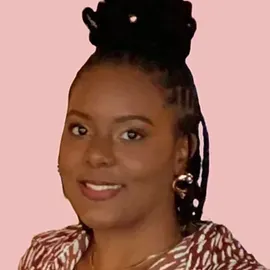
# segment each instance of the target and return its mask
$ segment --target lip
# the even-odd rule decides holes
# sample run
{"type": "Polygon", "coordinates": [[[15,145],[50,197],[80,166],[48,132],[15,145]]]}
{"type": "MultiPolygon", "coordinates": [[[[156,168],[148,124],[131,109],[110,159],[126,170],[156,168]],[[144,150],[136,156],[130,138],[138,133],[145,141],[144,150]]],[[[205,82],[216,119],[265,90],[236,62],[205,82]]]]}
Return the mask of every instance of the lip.
{"type": "Polygon", "coordinates": [[[113,198],[119,194],[119,192],[121,192],[124,186],[123,185],[118,189],[99,190],[95,190],[90,187],[88,187],[87,188],[86,183],[88,183],[96,185],[120,185],[118,184],[105,182],[105,181],[84,180],[83,180],[79,181],[79,186],[82,194],[88,199],[92,201],[104,201],[109,200],[113,198]]]}

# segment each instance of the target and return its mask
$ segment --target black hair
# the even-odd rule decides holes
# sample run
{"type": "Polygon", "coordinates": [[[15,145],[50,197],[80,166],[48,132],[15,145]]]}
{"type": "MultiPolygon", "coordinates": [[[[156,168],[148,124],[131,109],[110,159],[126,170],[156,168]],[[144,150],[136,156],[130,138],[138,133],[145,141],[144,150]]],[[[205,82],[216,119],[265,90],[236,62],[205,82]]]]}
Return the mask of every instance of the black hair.
{"type": "Polygon", "coordinates": [[[197,27],[196,22],[192,16],[192,6],[190,2],[181,0],[106,0],[99,3],[96,12],[88,7],[83,10],[83,20],[90,31],[89,40],[97,48],[79,72],[78,77],[83,70],[103,61],[110,61],[116,63],[121,63],[125,61],[132,65],[136,65],[148,72],[160,71],[161,85],[167,90],[167,103],[178,105],[180,109],[179,122],[176,128],[177,134],[194,135],[198,141],[195,153],[189,160],[187,170],[195,178],[186,198],[182,200],[179,196],[175,196],[176,211],[182,224],[187,224],[191,222],[201,221],[206,194],[209,170],[209,138],[206,124],[201,110],[197,93],[192,74],[186,63],[186,59],[190,52],[191,42],[197,27]],[[199,127],[201,123],[203,134],[203,158],[200,152],[200,138],[199,127]],[[194,206],[194,199],[198,200],[198,205],[194,206]]]}

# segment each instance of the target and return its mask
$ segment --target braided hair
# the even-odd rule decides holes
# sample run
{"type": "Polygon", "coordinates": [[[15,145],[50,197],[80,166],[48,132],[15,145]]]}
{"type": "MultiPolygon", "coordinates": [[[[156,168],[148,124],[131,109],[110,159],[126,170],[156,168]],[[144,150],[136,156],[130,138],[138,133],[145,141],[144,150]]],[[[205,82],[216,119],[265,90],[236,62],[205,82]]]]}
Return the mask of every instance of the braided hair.
{"type": "Polygon", "coordinates": [[[120,64],[124,62],[138,66],[146,72],[160,71],[160,84],[166,91],[166,103],[177,105],[180,111],[175,131],[177,136],[185,135],[189,138],[193,135],[197,140],[197,147],[194,155],[190,156],[187,166],[187,171],[193,175],[194,180],[185,199],[175,196],[175,204],[178,217],[182,224],[188,224],[201,221],[206,194],[209,170],[209,138],[206,124],[202,114],[196,89],[191,72],[186,63],[186,59],[190,52],[191,42],[197,27],[196,22],[192,16],[192,6],[190,2],[181,0],[106,0],[99,3],[96,11],[88,7],[84,9],[82,14],[83,20],[90,31],[89,40],[97,48],[77,74],[78,77],[82,71],[100,62],[108,61],[120,64]],[[203,148],[203,156],[200,152],[200,136],[199,129],[202,124],[203,148]],[[198,205],[194,204],[196,198],[198,205]]]}

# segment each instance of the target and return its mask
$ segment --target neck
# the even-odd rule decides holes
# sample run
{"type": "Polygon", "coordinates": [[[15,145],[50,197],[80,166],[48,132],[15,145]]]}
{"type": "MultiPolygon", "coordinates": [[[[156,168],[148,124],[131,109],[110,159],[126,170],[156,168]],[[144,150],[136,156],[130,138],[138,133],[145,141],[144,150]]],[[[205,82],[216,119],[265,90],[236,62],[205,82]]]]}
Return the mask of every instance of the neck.
{"type": "Polygon", "coordinates": [[[94,255],[93,262],[96,269],[122,269],[131,265],[133,265],[145,259],[150,255],[162,253],[177,244],[181,239],[179,226],[174,208],[169,211],[165,211],[159,210],[159,213],[149,213],[145,219],[127,228],[118,228],[107,230],[94,230],[94,255]],[[108,261],[109,263],[109,268],[108,267],[108,261]]]}

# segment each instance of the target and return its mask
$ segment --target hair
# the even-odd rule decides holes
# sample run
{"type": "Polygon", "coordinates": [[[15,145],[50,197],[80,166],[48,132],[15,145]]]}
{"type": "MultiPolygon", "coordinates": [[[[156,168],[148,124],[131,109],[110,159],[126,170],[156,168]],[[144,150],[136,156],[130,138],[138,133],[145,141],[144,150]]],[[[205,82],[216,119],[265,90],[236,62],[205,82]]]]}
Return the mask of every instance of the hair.
{"type": "Polygon", "coordinates": [[[192,16],[192,6],[190,2],[181,0],[106,0],[99,3],[96,12],[88,7],[84,9],[82,14],[83,20],[90,31],[89,40],[96,47],[96,51],[90,57],[79,71],[77,77],[86,69],[102,62],[111,62],[117,64],[127,63],[141,68],[146,72],[150,74],[157,71],[160,73],[160,84],[166,91],[166,98],[167,104],[176,105],[181,113],[175,129],[177,136],[186,135],[189,139],[193,133],[197,140],[197,147],[194,155],[190,156],[186,170],[193,175],[194,180],[185,199],[175,196],[175,204],[178,217],[182,224],[187,224],[201,221],[206,194],[209,170],[209,138],[206,124],[201,110],[197,93],[192,74],[186,63],[186,59],[190,52],[191,42],[197,27],[196,22],[192,16]],[[200,152],[200,134],[199,129],[202,124],[203,148],[203,157],[200,152]],[[194,205],[195,198],[199,204],[194,205]]]}

